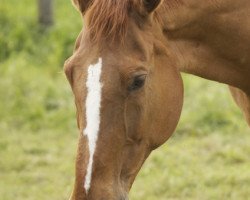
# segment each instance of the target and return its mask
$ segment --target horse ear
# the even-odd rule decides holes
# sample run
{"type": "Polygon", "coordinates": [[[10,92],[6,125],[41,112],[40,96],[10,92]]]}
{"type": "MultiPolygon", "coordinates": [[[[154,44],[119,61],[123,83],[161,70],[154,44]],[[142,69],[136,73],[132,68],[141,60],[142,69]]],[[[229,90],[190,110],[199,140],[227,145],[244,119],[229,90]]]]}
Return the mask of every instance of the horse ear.
{"type": "Polygon", "coordinates": [[[143,3],[145,8],[148,13],[152,13],[159,5],[162,1],[163,0],[143,0],[143,3]]]}
{"type": "Polygon", "coordinates": [[[84,15],[84,14],[90,5],[92,1],[93,0],[72,0],[73,3],[80,12],[84,15]]]}

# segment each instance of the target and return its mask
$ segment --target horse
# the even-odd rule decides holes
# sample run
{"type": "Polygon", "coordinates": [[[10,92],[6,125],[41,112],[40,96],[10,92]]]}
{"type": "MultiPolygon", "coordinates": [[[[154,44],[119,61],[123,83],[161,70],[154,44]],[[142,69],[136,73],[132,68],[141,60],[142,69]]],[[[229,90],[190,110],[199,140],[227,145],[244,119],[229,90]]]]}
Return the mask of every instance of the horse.
{"type": "Polygon", "coordinates": [[[247,122],[250,126],[250,0],[218,0],[214,1],[180,0],[73,0],[73,3],[80,13],[84,21],[84,25],[76,41],[73,54],[65,63],[64,70],[73,92],[75,99],[79,137],[76,161],[74,188],[70,200],[127,200],[130,189],[141,167],[151,152],[166,142],[173,133],[178,123],[181,113],[183,102],[183,84],[180,72],[191,74],[229,85],[230,89],[235,100],[244,114],[247,122]]]}

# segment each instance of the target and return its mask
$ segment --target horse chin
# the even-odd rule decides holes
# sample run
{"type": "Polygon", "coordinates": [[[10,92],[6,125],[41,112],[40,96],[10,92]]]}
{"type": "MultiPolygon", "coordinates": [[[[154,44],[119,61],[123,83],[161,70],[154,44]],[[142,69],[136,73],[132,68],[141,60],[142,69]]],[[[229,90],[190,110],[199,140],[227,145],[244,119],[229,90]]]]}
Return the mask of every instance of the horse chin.
{"type": "Polygon", "coordinates": [[[116,197],[110,197],[109,195],[105,196],[107,195],[102,195],[98,197],[92,197],[88,198],[88,197],[85,199],[82,200],[129,200],[129,198],[127,194],[126,195],[122,194],[120,195],[119,195],[116,197]]]}
{"type": "Polygon", "coordinates": [[[100,187],[102,188],[96,188],[93,190],[91,190],[88,192],[82,190],[78,191],[75,190],[72,194],[69,200],[129,200],[128,191],[127,191],[123,188],[119,188],[121,187],[110,189],[112,188],[104,188],[100,187]]]}

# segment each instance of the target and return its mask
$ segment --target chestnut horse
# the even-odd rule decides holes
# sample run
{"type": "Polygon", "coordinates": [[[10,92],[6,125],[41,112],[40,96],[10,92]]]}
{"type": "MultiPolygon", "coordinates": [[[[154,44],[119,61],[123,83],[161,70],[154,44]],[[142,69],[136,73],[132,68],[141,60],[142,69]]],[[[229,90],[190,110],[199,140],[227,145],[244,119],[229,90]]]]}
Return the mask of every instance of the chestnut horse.
{"type": "Polygon", "coordinates": [[[209,0],[205,1],[191,0],[74,0],[73,2],[81,13],[85,21],[84,28],[77,39],[74,54],[65,62],[65,72],[73,90],[77,109],[77,120],[80,132],[76,164],[76,175],[74,189],[70,200],[126,200],[130,189],[138,172],[146,159],[152,151],[167,141],[176,128],[182,108],[183,100],[183,86],[180,72],[190,73],[201,77],[230,85],[231,91],[237,103],[244,113],[247,121],[250,125],[250,0],[209,0]]]}

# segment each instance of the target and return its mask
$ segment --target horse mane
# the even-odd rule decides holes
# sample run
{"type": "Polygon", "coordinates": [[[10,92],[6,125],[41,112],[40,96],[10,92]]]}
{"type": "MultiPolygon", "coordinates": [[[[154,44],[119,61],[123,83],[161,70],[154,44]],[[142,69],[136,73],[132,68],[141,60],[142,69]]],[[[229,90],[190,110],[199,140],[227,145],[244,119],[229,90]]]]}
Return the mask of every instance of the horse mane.
{"type": "Polygon", "coordinates": [[[85,20],[87,31],[92,41],[97,42],[102,38],[109,39],[119,39],[119,40],[124,38],[126,34],[128,26],[128,19],[129,17],[128,12],[131,5],[132,0],[93,0],[92,4],[91,4],[86,12],[85,16],[85,20]]]}
{"type": "MultiPolygon", "coordinates": [[[[138,11],[142,11],[143,0],[92,0],[87,9],[84,15],[87,32],[92,42],[99,42],[102,38],[111,40],[112,41],[123,41],[126,35],[128,27],[129,17],[129,12],[131,8],[137,8],[138,11]]],[[[182,2],[182,0],[168,0],[161,4],[161,7],[165,7],[172,6],[177,3],[182,2]]],[[[154,14],[155,19],[161,22],[161,17],[157,10],[154,14]]]]}

